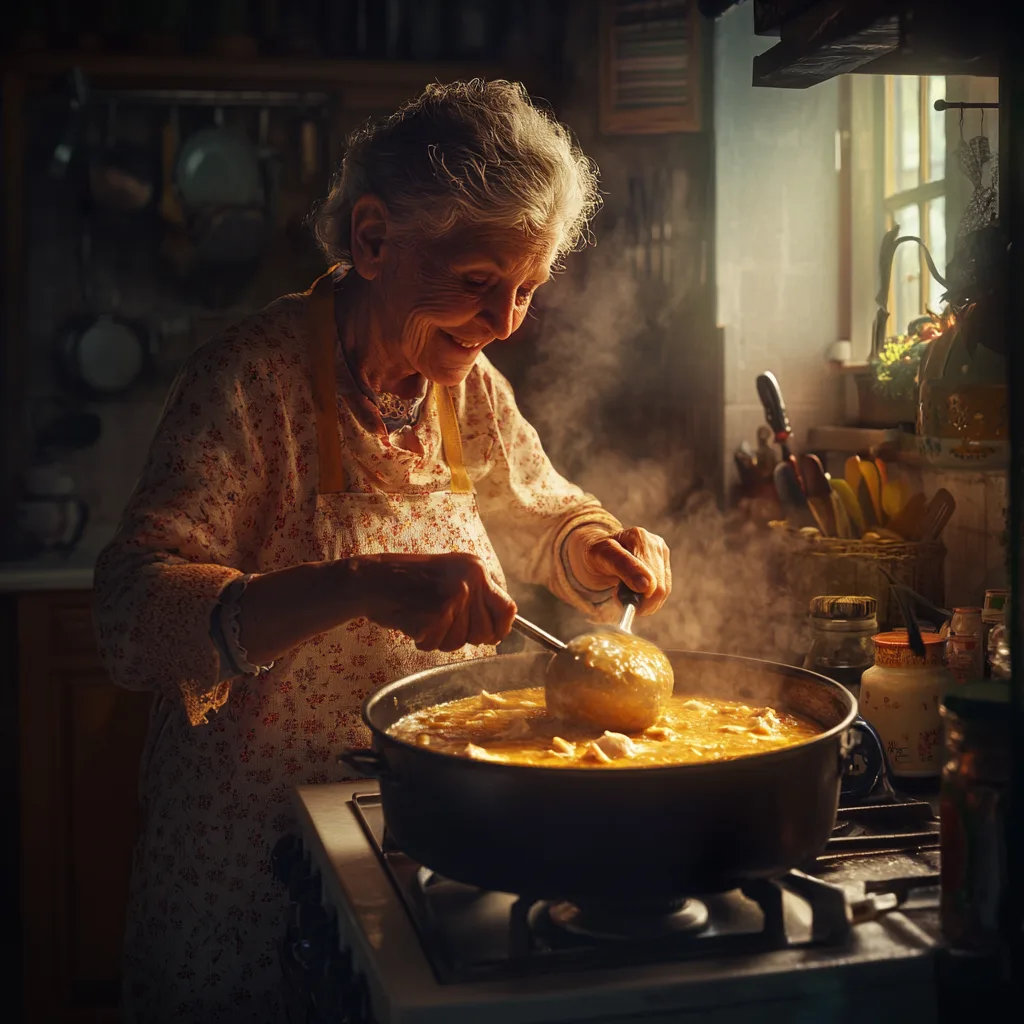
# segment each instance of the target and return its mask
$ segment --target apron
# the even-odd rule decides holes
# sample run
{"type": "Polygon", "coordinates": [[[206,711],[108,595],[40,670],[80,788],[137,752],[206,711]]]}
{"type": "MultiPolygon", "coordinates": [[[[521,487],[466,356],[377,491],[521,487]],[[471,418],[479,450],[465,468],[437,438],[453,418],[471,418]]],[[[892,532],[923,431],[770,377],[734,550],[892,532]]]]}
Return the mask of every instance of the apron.
{"type": "MultiPolygon", "coordinates": [[[[321,560],[329,560],[380,553],[442,554],[457,551],[476,554],[498,586],[506,586],[503,571],[484,527],[464,462],[455,405],[448,388],[431,384],[417,428],[429,430],[428,417],[434,416],[440,431],[444,459],[450,471],[451,485],[448,491],[409,494],[346,490],[343,437],[338,415],[336,364],[338,339],[334,310],[333,270],[316,281],[309,294],[311,377],[315,415],[319,470],[314,527],[321,560]]],[[[468,645],[456,652],[419,652],[413,640],[396,630],[383,628],[360,618],[348,632],[360,647],[367,681],[378,686],[425,667],[493,654],[495,647],[468,645]]],[[[396,457],[418,457],[395,448],[396,457]]]]}

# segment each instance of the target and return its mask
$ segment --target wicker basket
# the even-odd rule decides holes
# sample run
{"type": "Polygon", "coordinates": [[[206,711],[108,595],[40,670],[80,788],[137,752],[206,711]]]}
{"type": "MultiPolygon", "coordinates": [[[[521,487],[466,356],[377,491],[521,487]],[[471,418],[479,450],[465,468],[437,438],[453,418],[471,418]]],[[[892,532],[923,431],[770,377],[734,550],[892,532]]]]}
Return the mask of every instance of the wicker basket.
{"type": "Polygon", "coordinates": [[[855,594],[875,597],[878,603],[878,617],[880,630],[902,627],[905,623],[888,580],[879,567],[884,567],[896,579],[940,607],[944,606],[944,563],[946,551],[941,542],[909,542],[846,540],[816,536],[808,537],[781,525],[788,535],[788,543],[783,546],[784,565],[780,566],[781,582],[789,592],[807,605],[814,596],[830,594],[855,594]]]}

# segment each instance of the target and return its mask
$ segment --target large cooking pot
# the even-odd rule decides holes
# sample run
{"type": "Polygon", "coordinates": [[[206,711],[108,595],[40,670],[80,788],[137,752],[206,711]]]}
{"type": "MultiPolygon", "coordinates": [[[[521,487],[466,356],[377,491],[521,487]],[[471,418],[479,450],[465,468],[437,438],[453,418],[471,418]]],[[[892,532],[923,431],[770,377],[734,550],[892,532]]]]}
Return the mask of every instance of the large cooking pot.
{"type": "Polygon", "coordinates": [[[452,756],[397,740],[386,730],[405,713],[481,692],[543,684],[543,669],[551,655],[526,653],[473,660],[423,671],[384,687],[364,701],[363,717],[373,736],[372,749],[347,751],[340,756],[346,764],[379,780],[385,819],[391,837],[406,854],[444,876],[488,889],[580,901],[660,901],[690,894],[725,890],[751,879],[775,876],[813,859],[824,848],[834,825],[841,779],[857,709],[852,695],[839,684],[807,670],[732,656],[668,650],[675,674],[675,693],[738,700],[790,711],[820,724],[821,734],[791,747],[727,761],[663,767],[571,769],[508,765],[452,756]]]}

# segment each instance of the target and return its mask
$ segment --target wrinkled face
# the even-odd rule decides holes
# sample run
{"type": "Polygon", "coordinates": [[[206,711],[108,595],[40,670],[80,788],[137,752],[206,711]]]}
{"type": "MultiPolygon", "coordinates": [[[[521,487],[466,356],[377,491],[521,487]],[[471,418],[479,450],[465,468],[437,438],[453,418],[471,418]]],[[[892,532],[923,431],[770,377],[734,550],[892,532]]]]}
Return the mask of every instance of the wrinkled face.
{"type": "Polygon", "coordinates": [[[457,229],[439,240],[424,240],[421,244],[384,247],[378,283],[383,300],[379,307],[385,343],[398,349],[390,355],[400,357],[412,371],[436,383],[452,387],[465,379],[482,349],[495,340],[507,340],[518,328],[527,314],[535,290],[548,280],[556,246],[553,239],[528,239],[516,229],[475,228],[457,229]]]}

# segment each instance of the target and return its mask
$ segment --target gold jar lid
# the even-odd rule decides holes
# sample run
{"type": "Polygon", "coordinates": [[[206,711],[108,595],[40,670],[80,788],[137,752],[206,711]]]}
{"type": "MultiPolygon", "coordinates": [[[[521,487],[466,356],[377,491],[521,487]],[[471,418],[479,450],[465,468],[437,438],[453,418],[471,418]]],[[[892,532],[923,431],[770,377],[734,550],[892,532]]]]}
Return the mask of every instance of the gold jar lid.
{"type": "Polygon", "coordinates": [[[815,618],[856,620],[855,619],[875,618],[877,610],[877,601],[874,597],[866,596],[821,595],[812,598],[810,602],[810,615],[815,618]]]}
{"type": "Polygon", "coordinates": [[[939,634],[923,633],[922,638],[925,649],[924,657],[919,656],[910,651],[908,632],[902,630],[877,634],[872,638],[875,649],[875,666],[903,667],[942,666],[945,649],[945,638],[939,634]]]}

